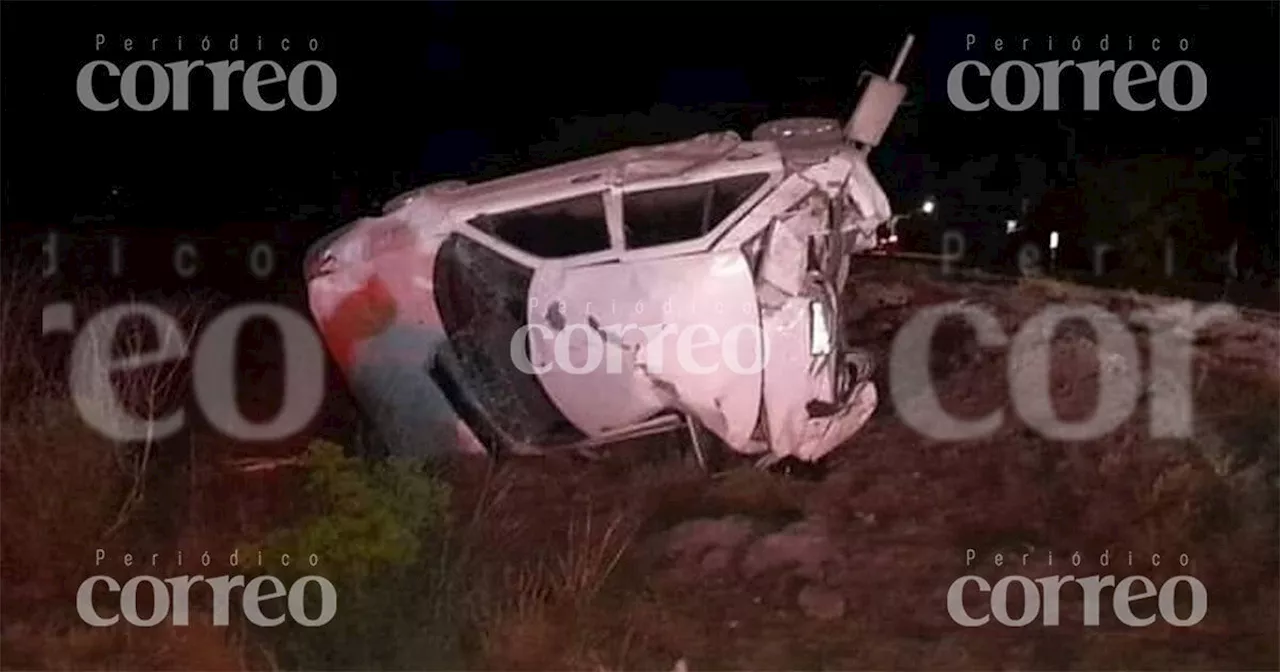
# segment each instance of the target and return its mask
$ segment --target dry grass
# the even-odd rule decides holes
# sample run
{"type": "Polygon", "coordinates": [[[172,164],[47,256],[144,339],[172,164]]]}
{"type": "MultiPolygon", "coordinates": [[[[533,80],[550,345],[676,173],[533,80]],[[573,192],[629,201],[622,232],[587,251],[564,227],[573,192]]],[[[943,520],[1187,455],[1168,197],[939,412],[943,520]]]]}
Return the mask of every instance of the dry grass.
{"type": "Polygon", "coordinates": [[[231,636],[227,629],[210,625],[207,619],[194,614],[191,626],[180,627],[164,624],[149,629],[127,628],[91,628],[82,626],[64,630],[49,628],[40,629],[21,624],[6,629],[3,641],[4,669],[84,670],[89,669],[155,670],[190,670],[194,672],[230,672],[252,669],[271,669],[271,654],[241,637],[231,636]]]}
{"type": "MultiPolygon", "coordinates": [[[[743,514],[758,518],[820,517],[828,521],[844,556],[837,580],[851,608],[842,620],[823,624],[803,617],[783,586],[730,579],[722,585],[677,583],[624,557],[612,589],[597,594],[594,607],[566,615],[547,608],[547,584],[522,579],[511,584],[511,594],[526,594],[527,614],[487,631],[485,664],[501,669],[664,669],[685,657],[690,667],[765,669],[983,669],[1007,666],[1030,669],[1273,669],[1276,661],[1277,475],[1280,452],[1280,387],[1273,355],[1275,326],[1263,326],[1261,336],[1236,324],[1227,331],[1247,334],[1201,342],[1196,394],[1197,436],[1192,441],[1154,441],[1149,437],[1144,401],[1135,417],[1105,437],[1085,442],[1053,442],[1038,436],[1014,417],[990,440],[944,445],[926,442],[886,411],[842,454],[829,479],[809,484],[745,469],[709,483],[654,469],[583,466],[562,493],[531,477],[524,487],[548,508],[538,515],[518,506],[492,511],[495,521],[518,519],[552,525],[565,514],[559,503],[593,492],[618,492],[654,503],[644,521],[647,535],[688,518],[743,514]],[[948,621],[944,608],[947,583],[964,573],[964,551],[973,546],[986,555],[1029,548],[1067,558],[1074,551],[1133,555],[1187,553],[1210,592],[1210,617],[1197,628],[1091,629],[1079,627],[965,630],[948,621]]],[[[935,288],[922,281],[913,286],[940,301],[980,293],[1009,329],[1054,301],[1099,301],[1115,312],[1148,307],[1146,298],[1030,281],[1021,291],[978,289],[955,283],[935,288]]],[[[1004,356],[959,343],[951,372],[939,373],[939,392],[953,413],[982,414],[1008,402],[1004,356]]],[[[1054,397],[1065,416],[1086,414],[1096,401],[1096,355],[1088,342],[1064,339],[1054,352],[1076,364],[1054,367],[1054,397]]],[[[1159,583],[1180,570],[1166,564],[1157,569],[1116,567],[1115,573],[1144,572],[1159,583]]],[[[530,464],[545,479],[565,478],[543,465],[530,464]]],[[[1079,599],[1063,601],[1063,613],[1080,614],[1079,599]]],[[[989,558],[981,572],[1002,576],[1014,570],[992,570],[989,558]]],[[[1060,573],[1057,565],[1019,573],[1060,573]]],[[[644,550],[653,540],[637,539],[632,550],[644,550]]],[[[544,539],[535,548],[562,548],[544,539]]]]}
{"type": "MultiPolygon", "coordinates": [[[[3,584],[3,630],[0,634],[4,669],[245,669],[249,657],[231,647],[225,629],[210,626],[94,629],[83,626],[75,615],[75,595],[80,582],[101,570],[94,567],[96,549],[130,544],[142,530],[128,529],[147,499],[148,486],[158,480],[152,462],[161,442],[150,419],[160,417],[184,403],[188,374],[181,365],[151,365],[120,372],[110,370],[108,360],[125,361],[169,344],[186,343],[203,316],[203,304],[187,303],[173,313],[184,329],[157,332],[138,320],[125,320],[114,335],[97,328],[75,329],[79,340],[42,334],[42,321],[49,307],[64,300],[73,307],[77,327],[82,327],[91,313],[114,305],[105,294],[80,289],[69,297],[37,276],[9,274],[0,290],[0,505],[4,515],[0,535],[0,580],[3,584]],[[134,441],[117,440],[129,428],[114,422],[112,399],[142,422],[134,441]],[[79,385],[69,383],[72,370],[81,373],[79,385]],[[95,428],[85,418],[98,418],[95,428]]],[[[173,514],[180,510],[173,502],[155,501],[153,509],[173,514]]]]}
{"type": "Polygon", "coordinates": [[[116,462],[115,445],[84,428],[71,404],[50,401],[44,407],[7,420],[0,428],[0,506],[3,516],[0,574],[4,578],[6,614],[23,613],[25,605],[61,598],[66,606],[89,565],[104,533],[112,526],[132,481],[116,462]]]}
{"type": "MultiPolygon", "coordinates": [[[[636,464],[610,457],[596,464],[517,460],[474,487],[454,490],[459,519],[439,563],[447,566],[447,626],[461,633],[467,667],[497,669],[667,669],[686,656],[690,668],[986,669],[1004,665],[1040,669],[1141,669],[1258,667],[1274,660],[1275,599],[1276,496],[1275,467],[1280,390],[1275,373],[1234,351],[1273,341],[1236,337],[1229,349],[1220,344],[1197,391],[1198,437],[1190,442],[1156,444],[1144,438],[1144,417],[1100,441],[1068,446],[1039,439],[1013,425],[987,443],[929,446],[888,412],[878,416],[823,482],[805,482],[742,468],[711,481],[676,461],[636,464]],[[1058,549],[1131,548],[1189,552],[1211,581],[1213,623],[1192,632],[1047,632],[1002,633],[961,631],[934,613],[968,546],[994,547],[1027,540],[1058,549]],[[776,587],[740,581],[693,587],[662,581],[640,560],[652,549],[650,535],[688,518],[742,515],[783,523],[803,517],[826,517],[845,556],[841,587],[851,606],[844,620],[823,624],[804,619],[776,587]]],[[[4,304],[3,401],[0,446],[0,578],[4,591],[0,662],[4,669],[265,669],[277,666],[277,656],[245,636],[212,626],[86,629],[74,617],[74,588],[91,573],[95,547],[126,548],[142,539],[153,549],[220,548],[254,523],[275,526],[299,491],[281,469],[216,479],[193,478],[189,469],[158,469],[148,438],[124,446],[87,427],[64,384],[65,370],[39,347],[40,300],[4,304]]],[[[947,403],[982,412],[1004,402],[1002,357],[970,357],[961,343],[954,368],[938,385],[947,403]]],[[[114,389],[138,414],[162,412],[183,402],[184,371],[157,367],[113,376],[114,389]]],[[[1019,296],[1004,297],[1026,312],[1047,301],[1078,298],[1070,288],[1030,280],[1019,296]]],[[[115,353],[155,348],[159,337],[126,324],[115,353]]],[[[1059,382],[1073,405],[1091,401],[1083,365],[1059,382]]],[[[412,657],[428,638],[387,643],[405,648],[405,666],[422,669],[425,659],[412,657]]],[[[212,436],[183,437],[203,454],[226,447],[212,436]]],[[[65,339],[53,352],[66,358],[65,339]]],[[[936,291],[919,284],[917,297],[936,291]]]]}
{"type": "Polygon", "coordinates": [[[604,585],[613,574],[624,554],[630,548],[635,530],[631,520],[623,513],[618,513],[602,528],[593,527],[593,513],[589,508],[582,518],[570,522],[564,553],[557,560],[555,567],[555,594],[558,600],[564,601],[580,609],[589,605],[596,599],[604,585]]]}
{"type": "Polygon", "coordinates": [[[469,597],[472,620],[480,634],[479,653],[484,663],[502,669],[543,669],[560,664],[583,644],[582,638],[593,626],[587,619],[600,605],[600,598],[632,544],[638,527],[636,518],[627,512],[614,512],[604,524],[597,523],[596,514],[589,508],[570,521],[559,545],[542,549],[543,555],[516,566],[502,560],[486,578],[473,585],[469,597]]]}

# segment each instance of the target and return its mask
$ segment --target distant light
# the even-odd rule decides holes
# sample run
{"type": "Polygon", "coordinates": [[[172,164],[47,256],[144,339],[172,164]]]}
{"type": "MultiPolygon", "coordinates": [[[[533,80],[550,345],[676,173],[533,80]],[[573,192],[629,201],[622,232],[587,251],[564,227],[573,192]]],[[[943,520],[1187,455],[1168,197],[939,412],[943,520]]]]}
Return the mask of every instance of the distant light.
{"type": "Polygon", "coordinates": [[[1017,220],[1006,220],[1006,227],[1007,233],[1013,233],[1017,228],[1018,224],[1017,220]]]}
{"type": "Polygon", "coordinates": [[[1059,236],[1058,232],[1054,231],[1050,235],[1050,241],[1049,246],[1051,250],[1055,250],[1058,248],[1059,240],[1059,236]]]}
{"type": "Polygon", "coordinates": [[[931,214],[935,209],[936,205],[933,200],[926,200],[921,207],[922,212],[926,214],[931,214]]]}
{"type": "Polygon", "coordinates": [[[891,243],[895,243],[898,241],[898,237],[895,233],[894,235],[890,235],[888,238],[888,242],[891,243]]]}

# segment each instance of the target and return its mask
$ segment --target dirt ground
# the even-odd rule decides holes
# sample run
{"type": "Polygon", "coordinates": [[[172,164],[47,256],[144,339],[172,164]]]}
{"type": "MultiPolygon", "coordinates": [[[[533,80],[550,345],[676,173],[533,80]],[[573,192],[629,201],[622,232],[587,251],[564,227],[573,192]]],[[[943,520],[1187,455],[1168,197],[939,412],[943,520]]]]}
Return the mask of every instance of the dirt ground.
{"type": "MultiPolygon", "coordinates": [[[[894,404],[884,365],[878,373],[882,405],[865,429],[816,469],[759,471],[745,458],[724,455],[711,475],[696,467],[681,436],[659,436],[613,447],[594,460],[566,455],[457,462],[446,473],[454,488],[453,509],[479,551],[468,573],[486,576],[485,589],[447,607],[466,614],[467,652],[448,669],[1025,669],[1255,670],[1280,668],[1280,436],[1280,317],[1251,313],[1198,330],[1192,376],[1196,436],[1187,440],[1151,439],[1145,391],[1134,415],[1101,439],[1080,442],[1047,439],[1016,418],[1007,385],[1008,348],[983,348],[963,322],[944,322],[932,341],[930,363],[941,405],[955,416],[975,418],[1005,407],[1005,420],[994,434],[974,441],[935,441],[910,427],[894,404]],[[948,615],[948,590],[959,577],[1117,576],[1138,574],[1160,586],[1176,574],[1196,577],[1208,595],[1204,619],[1189,627],[1123,625],[1104,590],[1096,626],[1085,622],[1090,609],[1077,585],[1061,589],[1058,624],[960,626],[948,615]]],[[[48,444],[60,457],[5,467],[4,669],[272,669],[274,662],[228,645],[227,634],[212,627],[140,638],[104,631],[76,634],[29,624],[36,615],[68,612],[76,584],[95,570],[86,562],[57,565],[48,557],[92,561],[90,527],[115,518],[115,500],[104,489],[102,506],[72,492],[89,492],[113,467],[102,459],[85,469],[85,489],[65,469],[79,455],[100,455],[53,434],[48,444]],[[31,565],[54,578],[30,576],[31,565]],[[51,491],[50,478],[68,485],[51,491]]],[[[328,412],[309,434],[267,450],[224,445],[196,434],[177,452],[157,453],[156,472],[183,475],[147,489],[147,502],[130,520],[145,536],[119,538],[111,554],[134,548],[226,548],[287,518],[300,484],[296,471],[220,472],[211,457],[294,455],[314,437],[346,442],[357,416],[336,381],[328,412]]],[[[851,339],[886,361],[904,324],[926,307],[960,299],[989,311],[1010,336],[1048,305],[1094,304],[1124,318],[1171,301],[1038,280],[999,283],[976,277],[940,277],[921,267],[867,263],[850,278],[856,294],[847,308],[851,339]]],[[[1051,340],[1053,405],[1065,420],[1085,418],[1095,407],[1099,362],[1150,372],[1147,335],[1139,338],[1139,362],[1099,352],[1090,330],[1071,323],[1051,340]]],[[[963,603],[973,617],[991,613],[989,598],[970,585],[963,603]]],[[[260,347],[240,367],[270,369],[280,352],[260,347]]],[[[1184,583],[1169,605],[1178,618],[1191,613],[1190,591],[1184,583]]],[[[269,418],[274,387],[265,383],[250,387],[269,418]]],[[[1014,585],[1007,600],[1011,617],[1024,613],[1023,591],[1014,585]]],[[[1156,615],[1155,599],[1134,603],[1137,616],[1156,615]]],[[[406,653],[409,669],[441,665],[406,653]]]]}
{"type": "MultiPolygon", "coordinates": [[[[820,475],[760,472],[742,460],[709,477],[679,457],[678,437],[619,447],[597,463],[563,457],[514,460],[492,473],[458,479],[467,507],[481,490],[492,495],[487,516],[502,521],[492,551],[523,559],[564,544],[575,520],[613,521],[627,538],[620,562],[586,613],[510,624],[493,645],[487,662],[495,668],[668,669],[681,659],[692,669],[1277,669],[1278,461],[1280,450],[1280,331],[1274,317],[1256,315],[1202,329],[1195,357],[1195,440],[1151,440],[1144,409],[1103,439],[1082,442],[1050,441],[1010,414],[993,437],[947,443],[926,439],[899,418],[882,377],[882,407],[866,429],[831,457],[820,475]],[[959,626],[947,615],[947,590],[953,581],[970,573],[995,581],[1007,575],[1146,575],[1158,586],[1176,574],[1195,576],[1206,586],[1208,611],[1197,625],[1132,627],[1119,623],[1105,592],[1098,625],[1086,625],[1080,588],[1063,588],[1059,624],[959,626]]],[[[1012,285],[933,277],[918,269],[867,268],[852,279],[858,293],[850,315],[854,340],[886,358],[902,323],[927,305],[962,299],[991,309],[1009,334],[1048,304],[1089,302],[1124,316],[1168,301],[1028,280],[1012,285]]],[[[977,417],[1009,404],[1005,350],[981,348],[962,323],[944,323],[933,343],[931,363],[943,407],[957,416],[977,417]]],[[[1095,405],[1099,361],[1089,331],[1067,325],[1053,341],[1053,404],[1066,420],[1087,417],[1095,405]]],[[[975,617],[990,611],[972,587],[965,602],[975,617]]],[[[1010,591],[1009,614],[1023,613],[1017,587],[1010,591]]],[[[1189,591],[1183,586],[1176,612],[1187,616],[1189,591]]],[[[1134,613],[1155,615],[1154,599],[1134,613]]]]}

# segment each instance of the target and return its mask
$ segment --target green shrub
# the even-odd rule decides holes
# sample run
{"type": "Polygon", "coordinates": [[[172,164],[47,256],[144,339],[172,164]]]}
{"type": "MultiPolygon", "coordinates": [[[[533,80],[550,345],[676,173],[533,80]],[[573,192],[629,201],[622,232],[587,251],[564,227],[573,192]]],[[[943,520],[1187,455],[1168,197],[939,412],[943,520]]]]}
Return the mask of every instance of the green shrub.
{"type": "MultiPolygon", "coordinates": [[[[307,453],[306,515],[298,523],[269,535],[261,544],[244,546],[243,557],[254,558],[260,549],[264,558],[278,558],[286,552],[294,559],[286,569],[267,561],[268,571],[288,584],[307,573],[329,578],[337,590],[338,606],[334,620],[312,629],[289,621],[280,627],[261,630],[262,635],[274,641],[280,666],[298,669],[396,669],[433,667],[456,668],[458,651],[449,545],[451,522],[449,514],[450,488],[425,470],[421,461],[399,460],[372,462],[344,456],[341,446],[315,440],[307,453]],[[317,555],[319,563],[312,568],[306,558],[317,555]]],[[[308,604],[307,614],[319,613],[319,604],[308,604]]],[[[308,601],[318,598],[308,590],[308,601]]]]}

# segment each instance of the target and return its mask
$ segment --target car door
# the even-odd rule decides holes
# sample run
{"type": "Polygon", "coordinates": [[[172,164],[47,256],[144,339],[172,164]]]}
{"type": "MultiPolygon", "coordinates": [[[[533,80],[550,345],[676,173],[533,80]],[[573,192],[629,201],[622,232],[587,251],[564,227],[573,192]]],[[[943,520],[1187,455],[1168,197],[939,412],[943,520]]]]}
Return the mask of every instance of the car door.
{"type": "Polygon", "coordinates": [[[547,392],[566,416],[588,435],[597,436],[626,428],[665,411],[681,411],[693,416],[733,448],[748,444],[758,421],[764,355],[752,269],[740,250],[688,254],[671,245],[703,236],[715,215],[705,195],[710,183],[618,192],[613,231],[624,249],[618,262],[577,265],[572,260],[545,264],[536,271],[530,288],[530,358],[547,392]],[[643,248],[643,255],[629,254],[643,248]]]}
{"type": "Polygon", "coordinates": [[[598,436],[642,422],[667,409],[690,413],[732,447],[746,445],[758,419],[762,375],[759,316],[751,273],[745,257],[737,251],[570,268],[550,264],[537,270],[531,283],[529,356],[541,383],[564,415],[589,436],[598,436]]]}

